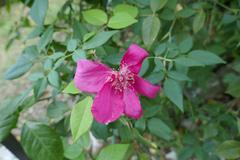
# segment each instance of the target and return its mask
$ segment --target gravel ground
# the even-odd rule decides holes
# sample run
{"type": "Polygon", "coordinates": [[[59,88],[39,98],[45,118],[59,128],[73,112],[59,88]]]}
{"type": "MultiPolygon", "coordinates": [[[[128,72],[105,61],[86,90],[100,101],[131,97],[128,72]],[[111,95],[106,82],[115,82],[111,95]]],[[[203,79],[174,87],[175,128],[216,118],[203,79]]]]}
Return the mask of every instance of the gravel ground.
{"type": "MultiPolygon", "coordinates": [[[[11,17],[16,17],[18,16],[15,16],[19,14],[19,10],[16,10],[12,9],[10,13],[6,12],[5,9],[1,8],[0,11],[0,17],[1,15],[0,24],[0,101],[1,101],[10,96],[14,96],[16,94],[21,92],[21,87],[23,87],[24,86],[21,81],[14,81],[12,82],[3,80],[4,71],[5,71],[10,64],[14,63],[14,62],[17,57],[19,49],[18,51],[15,47],[21,48],[23,48],[22,47],[18,41],[14,42],[13,46],[7,51],[5,49],[5,45],[9,36],[8,31],[11,25],[14,23],[15,19],[11,17]]],[[[0,160],[18,160],[12,153],[3,146],[0,143],[0,160]]]]}
{"type": "MultiPolygon", "coordinates": [[[[10,37],[13,36],[8,32],[14,24],[19,20],[21,12],[22,4],[12,4],[10,12],[6,11],[4,7],[0,9],[0,67],[0,102],[9,97],[11,97],[19,94],[23,91],[27,89],[30,85],[29,81],[27,80],[28,74],[16,80],[8,81],[4,80],[4,73],[9,66],[15,63],[16,60],[25,46],[30,45],[27,43],[23,44],[21,40],[15,40],[12,45],[8,50],[5,50],[5,47],[10,37]]],[[[38,103],[25,112],[21,113],[17,126],[17,128],[12,130],[12,134],[14,134],[19,141],[20,135],[21,131],[20,129],[26,120],[39,120],[46,116],[46,107],[49,102],[42,102],[38,103]]],[[[46,23],[51,22],[56,16],[57,12],[65,1],[66,0],[49,0],[49,9],[47,14],[46,23]]],[[[17,160],[5,147],[0,145],[0,160],[17,160]]],[[[20,30],[23,36],[28,34],[31,30],[29,27],[28,29],[20,30]]],[[[27,8],[24,14],[27,14],[28,10],[27,8]]],[[[34,43],[32,41],[28,43],[34,43]]]]}

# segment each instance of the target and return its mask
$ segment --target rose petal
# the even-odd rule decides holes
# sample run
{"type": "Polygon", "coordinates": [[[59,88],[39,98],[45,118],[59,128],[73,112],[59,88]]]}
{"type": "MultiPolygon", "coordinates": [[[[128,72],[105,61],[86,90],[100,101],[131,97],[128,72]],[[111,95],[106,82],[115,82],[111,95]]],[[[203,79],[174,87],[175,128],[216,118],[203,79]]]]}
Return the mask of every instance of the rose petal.
{"type": "Polygon", "coordinates": [[[132,72],[136,74],[138,74],[141,68],[142,63],[144,59],[148,56],[148,54],[144,49],[140,47],[136,44],[132,44],[128,49],[124,55],[121,61],[121,65],[120,63],[121,68],[125,67],[129,67],[127,68],[132,72]]]}
{"type": "Polygon", "coordinates": [[[88,92],[91,93],[95,93],[99,91],[102,87],[105,82],[106,82],[107,78],[111,73],[111,69],[104,65],[100,63],[91,61],[89,60],[79,60],[77,64],[77,67],[74,79],[75,85],[82,91],[88,92]]]}
{"type": "Polygon", "coordinates": [[[135,77],[135,81],[134,86],[135,90],[139,93],[150,98],[152,98],[156,97],[157,94],[161,87],[159,86],[152,85],[151,83],[140,77],[136,75],[135,77]]]}
{"type": "Polygon", "coordinates": [[[139,99],[134,90],[135,89],[126,89],[128,90],[124,90],[124,98],[123,98],[125,105],[124,111],[125,115],[127,115],[129,117],[136,119],[140,118],[142,115],[142,110],[141,105],[139,99]]]}
{"type": "Polygon", "coordinates": [[[123,100],[123,96],[122,92],[119,92],[114,89],[111,84],[112,83],[107,82],[107,84],[106,82],[100,91],[99,91],[94,100],[92,108],[92,112],[95,119],[100,123],[107,124],[116,120],[123,114],[124,106],[123,100]]]}

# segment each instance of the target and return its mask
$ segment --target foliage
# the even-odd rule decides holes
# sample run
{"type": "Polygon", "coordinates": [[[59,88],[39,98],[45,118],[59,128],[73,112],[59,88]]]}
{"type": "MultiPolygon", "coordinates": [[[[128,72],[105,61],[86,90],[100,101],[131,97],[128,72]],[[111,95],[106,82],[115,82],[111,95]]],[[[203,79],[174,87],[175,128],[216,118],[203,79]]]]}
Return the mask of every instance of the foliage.
{"type": "Polygon", "coordinates": [[[20,56],[16,61],[5,73],[5,79],[12,80],[27,75],[31,85],[25,92],[2,103],[0,110],[0,141],[2,141],[16,125],[20,113],[25,111],[35,104],[44,100],[48,101],[47,117],[37,122],[26,122],[22,128],[21,143],[27,154],[32,160],[45,159],[65,159],[76,160],[93,159],[102,160],[111,159],[120,160],[135,156],[139,159],[162,158],[171,150],[176,151],[178,159],[218,160],[222,157],[229,159],[240,158],[240,146],[239,142],[240,124],[239,117],[240,79],[240,59],[239,55],[240,41],[240,1],[217,0],[205,1],[163,0],[118,0],[114,1],[98,0],[68,0],[64,2],[55,18],[51,22],[46,22],[48,8],[53,4],[45,0],[22,0],[26,8],[30,8],[28,15],[21,15],[19,22],[11,31],[13,39],[9,40],[8,47],[16,37],[22,39],[27,45],[20,56]],[[140,75],[155,84],[161,84],[162,89],[158,96],[152,100],[141,96],[141,103],[144,114],[140,120],[134,120],[122,117],[116,122],[106,125],[99,124],[93,118],[90,111],[92,100],[91,95],[79,91],[74,85],[72,80],[76,69],[76,62],[80,59],[89,59],[101,61],[116,69],[124,51],[132,43],[136,43],[145,48],[151,56],[144,62],[140,75]],[[103,139],[106,146],[97,154],[92,154],[89,133],[98,139],[103,139]],[[73,99],[75,104],[71,106],[67,102],[63,102],[59,95],[73,99]],[[24,28],[32,28],[31,32],[25,35],[18,31],[24,28]]]}

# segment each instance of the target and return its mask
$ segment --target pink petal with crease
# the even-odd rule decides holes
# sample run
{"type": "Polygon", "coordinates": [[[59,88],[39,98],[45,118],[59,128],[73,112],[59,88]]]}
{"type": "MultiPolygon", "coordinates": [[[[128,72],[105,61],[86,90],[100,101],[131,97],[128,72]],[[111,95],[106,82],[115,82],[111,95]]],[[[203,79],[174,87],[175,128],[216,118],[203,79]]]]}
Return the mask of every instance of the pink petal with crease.
{"type": "Polygon", "coordinates": [[[152,98],[156,97],[157,94],[161,87],[159,86],[152,85],[151,83],[140,77],[136,75],[135,78],[135,82],[134,87],[137,92],[141,94],[150,98],[152,98]]]}
{"type": "Polygon", "coordinates": [[[82,91],[88,92],[91,93],[95,93],[99,91],[102,87],[106,81],[108,76],[111,74],[111,69],[104,65],[100,63],[88,60],[79,60],[77,64],[77,67],[74,79],[74,82],[77,88],[78,88],[82,91]]]}
{"type": "Polygon", "coordinates": [[[123,98],[125,105],[124,113],[129,117],[134,118],[132,119],[137,119],[141,117],[142,115],[142,110],[141,105],[139,99],[134,90],[135,89],[129,89],[124,91],[124,98],[123,98]]]}
{"type": "Polygon", "coordinates": [[[92,112],[95,119],[100,123],[107,124],[116,120],[123,114],[124,106],[123,100],[123,96],[122,92],[119,92],[114,89],[111,84],[112,83],[107,82],[107,84],[106,82],[100,91],[99,91],[94,100],[92,108],[92,112]]]}
{"type": "Polygon", "coordinates": [[[124,55],[121,61],[120,67],[122,68],[127,66],[130,71],[136,74],[138,74],[141,68],[142,63],[144,59],[148,56],[148,54],[144,49],[140,47],[136,44],[132,44],[128,49],[124,55]]]}

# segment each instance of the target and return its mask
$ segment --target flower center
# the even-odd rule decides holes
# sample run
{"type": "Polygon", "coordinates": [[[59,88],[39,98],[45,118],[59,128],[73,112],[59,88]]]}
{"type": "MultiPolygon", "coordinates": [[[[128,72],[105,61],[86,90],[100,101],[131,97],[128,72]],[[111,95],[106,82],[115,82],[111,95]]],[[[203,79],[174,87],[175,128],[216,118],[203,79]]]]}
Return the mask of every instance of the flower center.
{"type": "Polygon", "coordinates": [[[108,81],[112,83],[112,87],[113,86],[115,90],[122,92],[123,90],[128,88],[132,86],[135,82],[134,78],[134,74],[125,67],[123,68],[122,68],[118,71],[113,71],[111,76],[108,77],[108,81]]]}

